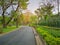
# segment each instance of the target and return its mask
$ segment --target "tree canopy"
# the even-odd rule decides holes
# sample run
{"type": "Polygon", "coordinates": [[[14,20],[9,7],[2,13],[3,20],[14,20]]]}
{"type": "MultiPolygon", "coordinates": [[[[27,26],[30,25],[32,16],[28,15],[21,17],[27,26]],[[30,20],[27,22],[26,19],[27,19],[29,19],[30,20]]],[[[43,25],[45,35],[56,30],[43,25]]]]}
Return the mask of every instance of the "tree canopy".
{"type": "MultiPolygon", "coordinates": [[[[0,3],[0,5],[2,8],[3,13],[2,14],[3,20],[2,18],[3,26],[4,27],[6,27],[13,18],[15,16],[11,16],[9,20],[10,21],[5,22],[5,15],[4,15],[6,11],[9,7],[14,5],[18,5],[15,11],[15,12],[19,12],[19,9],[26,9],[28,4],[28,0],[1,0],[0,3]]],[[[13,15],[17,15],[15,14],[13,13],[13,15]]]]}

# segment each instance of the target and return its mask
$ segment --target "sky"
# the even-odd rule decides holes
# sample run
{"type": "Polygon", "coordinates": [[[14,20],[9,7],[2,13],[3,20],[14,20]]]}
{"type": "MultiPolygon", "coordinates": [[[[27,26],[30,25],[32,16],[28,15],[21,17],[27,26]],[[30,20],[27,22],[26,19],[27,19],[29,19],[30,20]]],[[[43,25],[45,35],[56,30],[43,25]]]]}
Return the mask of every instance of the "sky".
{"type": "Polygon", "coordinates": [[[29,10],[34,13],[34,12],[39,6],[39,2],[42,0],[29,0],[29,4],[27,8],[29,9],[27,10],[29,10]]]}
{"type": "MultiPolygon", "coordinates": [[[[44,2],[47,3],[46,0],[29,0],[29,5],[27,6],[27,10],[29,10],[30,12],[34,13],[35,10],[40,6],[41,2],[44,2]]],[[[57,3],[56,3],[57,1],[52,3],[55,5],[55,7],[53,11],[54,13],[57,13],[57,3]]],[[[6,12],[10,13],[12,9],[12,6],[9,7],[6,12]]],[[[17,5],[14,6],[14,9],[16,9],[17,8],[17,5]]],[[[2,13],[2,10],[0,9],[0,15],[2,13]]],[[[50,3],[52,0],[48,0],[50,3]]],[[[0,8],[1,8],[1,7],[0,8]]]]}
{"type": "MultiPolygon", "coordinates": [[[[34,13],[34,11],[39,7],[39,3],[40,5],[42,1],[43,2],[47,3],[46,0],[29,0],[29,4],[27,8],[29,8],[26,10],[31,10],[29,11],[34,13]]],[[[57,1],[56,1],[52,3],[56,6],[55,7],[53,11],[53,13],[57,13],[57,1]]],[[[48,2],[53,2],[50,0],[48,0],[48,2]]],[[[60,9],[59,8],[59,10],[60,10],[60,9]]]]}
{"type": "MultiPolygon", "coordinates": [[[[34,11],[39,7],[39,3],[43,0],[29,0],[28,3],[29,1],[29,5],[28,5],[26,10],[24,11],[22,12],[26,12],[27,9],[28,10],[33,13],[34,13],[34,11]]],[[[12,8],[12,6],[10,6],[7,10],[8,13],[11,12],[12,8]]],[[[16,6],[13,7],[16,8],[16,6]]]]}

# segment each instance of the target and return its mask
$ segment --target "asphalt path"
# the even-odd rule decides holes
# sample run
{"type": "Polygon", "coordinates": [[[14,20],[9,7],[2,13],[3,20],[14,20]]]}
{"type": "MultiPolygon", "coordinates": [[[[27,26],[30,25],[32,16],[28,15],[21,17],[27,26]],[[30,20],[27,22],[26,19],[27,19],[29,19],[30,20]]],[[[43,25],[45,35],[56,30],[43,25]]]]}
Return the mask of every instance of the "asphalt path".
{"type": "Polygon", "coordinates": [[[7,34],[3,36],[0,36],[0,45],[36,45],[35,40],[34,34],[31,27],[26,26],[22,26],[21,28],[17,30],[7,34]]]}

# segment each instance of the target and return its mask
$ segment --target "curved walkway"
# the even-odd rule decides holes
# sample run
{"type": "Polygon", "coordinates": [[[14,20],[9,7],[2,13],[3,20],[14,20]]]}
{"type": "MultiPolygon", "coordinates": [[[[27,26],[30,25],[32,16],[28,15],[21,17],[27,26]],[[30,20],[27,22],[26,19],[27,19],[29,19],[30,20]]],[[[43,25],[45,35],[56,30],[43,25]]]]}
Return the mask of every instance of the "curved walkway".
{"type": "Polygon", "coordinates": [[[35,40],[34,34],[31,27],[25,26],[24,26],[19,29],[13,32],[12,32],[0,37],[0,45],[36,45],[35,40]]]}

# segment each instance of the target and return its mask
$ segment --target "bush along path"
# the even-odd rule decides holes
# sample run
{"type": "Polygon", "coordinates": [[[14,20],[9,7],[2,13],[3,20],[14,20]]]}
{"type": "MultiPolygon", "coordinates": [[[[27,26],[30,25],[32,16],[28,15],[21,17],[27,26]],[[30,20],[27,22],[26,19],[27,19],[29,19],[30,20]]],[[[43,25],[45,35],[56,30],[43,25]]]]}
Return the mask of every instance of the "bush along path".
{"type": "Polygon", "coordinates": [[[46,29],[44,29],[40,26],[36,28],[36,29],[39,34],[40,35],[41,35],[46,42],[47,45],[60,45],[60,38],[59,37],[55,37],[49,33],[46,29]]]}

